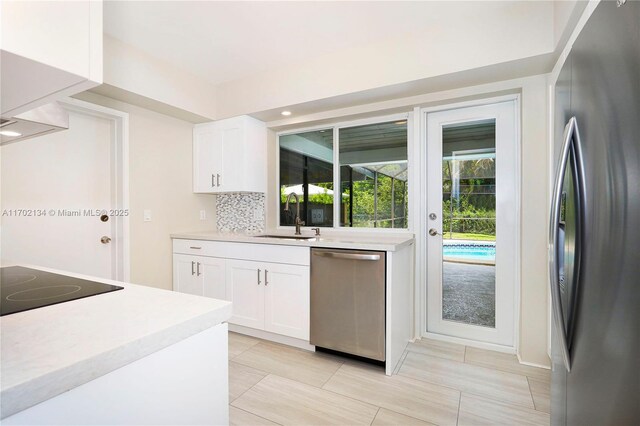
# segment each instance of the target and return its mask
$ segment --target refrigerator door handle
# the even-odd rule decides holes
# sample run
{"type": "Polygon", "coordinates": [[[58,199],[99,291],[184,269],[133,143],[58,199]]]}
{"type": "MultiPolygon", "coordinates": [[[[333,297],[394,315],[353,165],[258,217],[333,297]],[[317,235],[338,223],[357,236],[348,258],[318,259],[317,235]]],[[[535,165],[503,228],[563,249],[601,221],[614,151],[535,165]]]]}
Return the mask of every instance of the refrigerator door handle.
{"type": "MultiPolygon", "coordinates": [[[[550,224],[549,269],[551,297],[554,318],[556,322],[561,343],[561,351],[566,370],[571,371],[571,360],[569,348],[568,334],[561,302],[561,295],[559,281],[559,264],[557,243],[559,235],[559,226],[561,211],[561,200],[566,169],[569,163],[571,154],[573,153],[572,171],[576,185],[576,232],[577,236],[574,268],[573,272],[575,279],[574,293],[578,291],[579,284],[578,273],[580,266],[580,259],[582,236],[584,196],[585,192],[584,187],[583,168],[580,147],[581,143],[576,118],[572,116],[565,128],[560,163],[557,170],[552,201],[550,224]]],[[[576,297],[571,297],[570,301],[575,301],[576,297]]]]}

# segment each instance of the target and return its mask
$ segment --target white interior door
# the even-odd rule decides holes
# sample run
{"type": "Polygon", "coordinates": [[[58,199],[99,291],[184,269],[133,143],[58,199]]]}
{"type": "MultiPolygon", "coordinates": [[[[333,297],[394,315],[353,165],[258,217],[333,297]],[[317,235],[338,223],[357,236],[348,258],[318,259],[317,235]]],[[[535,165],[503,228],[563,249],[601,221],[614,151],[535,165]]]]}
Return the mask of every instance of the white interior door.
{"type": "Polygon", "coordinates": [[[37,265],[107,278],[116,278],[115,251],[115,242],[102,243],[101,237],[115,238],[115,221],[111,215],[115,175],[113,165],[113,126],[110,120],[78,112],[70,112],[69,129],[64,131],[2,146],[1,150],[2,202],[2,263],[16,263],[37,265]],[[106,210],[110,219],[103,223],[97,211],[106,210]]]}
{"type": "Polygon", "coordinates": [[[511,347],[514,346],[515,315],[516,309],[515,289],[519,282],[517,275],[517,245],[518,225],[517,202],[518,168],[515,100],[495,104],[426,113],[427,143],[427,213],[425,218],[427,225],[427,332],[511,347]]]}

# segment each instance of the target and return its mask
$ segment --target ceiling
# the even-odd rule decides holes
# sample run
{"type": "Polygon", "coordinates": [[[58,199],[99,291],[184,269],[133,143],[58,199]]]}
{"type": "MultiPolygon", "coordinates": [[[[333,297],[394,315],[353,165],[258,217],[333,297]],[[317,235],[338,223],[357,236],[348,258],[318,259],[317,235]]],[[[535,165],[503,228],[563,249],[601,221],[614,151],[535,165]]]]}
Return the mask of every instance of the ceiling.
{"type": "Polygon", "coordinates": [[[424,32],[437,17],[437,2],[405,2],[401,1],[363,2],[340,2],[326,1],[304,2],[245,2],[137,1],[104,1],[104,30],[106,34],[160,59],[167,61],[215,84],[243,78],[268,69],[284,67],[333,52],[371,44],[417,32],[424,32]]]}

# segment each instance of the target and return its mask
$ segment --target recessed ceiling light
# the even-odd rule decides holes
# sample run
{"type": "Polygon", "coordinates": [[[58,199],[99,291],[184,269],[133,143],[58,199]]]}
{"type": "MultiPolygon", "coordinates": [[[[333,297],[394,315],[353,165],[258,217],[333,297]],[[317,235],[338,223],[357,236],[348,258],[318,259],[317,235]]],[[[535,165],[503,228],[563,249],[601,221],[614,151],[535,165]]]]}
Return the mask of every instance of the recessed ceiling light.
{"type": "Polygon", "coordinates": [[[15,137],[23,135],[22,134],[18,132],[7,130],[2,130],[4,131],[0,131],[0,135],[11,137],[15,137]]]}
{"type": "Polygon", "coordinates": [[[285,110],[286,111],[282,111],[281,114],[281,115],[285,116],[289,116],[291,115],[291,111],[285,110]]]}

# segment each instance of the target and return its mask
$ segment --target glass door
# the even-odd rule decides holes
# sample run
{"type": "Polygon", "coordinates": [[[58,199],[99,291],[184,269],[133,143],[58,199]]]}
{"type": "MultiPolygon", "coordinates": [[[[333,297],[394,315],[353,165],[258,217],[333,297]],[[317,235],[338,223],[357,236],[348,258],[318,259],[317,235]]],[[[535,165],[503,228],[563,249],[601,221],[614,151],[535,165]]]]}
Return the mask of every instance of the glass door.
{"type": "Polygon", "coordinates": [[[517,249],[516,245],[517,225],[516,202],[516,164],[515,101],[510,101],[497,104],[437,112],[427,114],[428,195],[427,212],[427,295],[427,332],[513,347],[517,249]]]}

